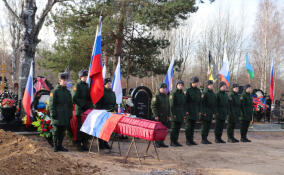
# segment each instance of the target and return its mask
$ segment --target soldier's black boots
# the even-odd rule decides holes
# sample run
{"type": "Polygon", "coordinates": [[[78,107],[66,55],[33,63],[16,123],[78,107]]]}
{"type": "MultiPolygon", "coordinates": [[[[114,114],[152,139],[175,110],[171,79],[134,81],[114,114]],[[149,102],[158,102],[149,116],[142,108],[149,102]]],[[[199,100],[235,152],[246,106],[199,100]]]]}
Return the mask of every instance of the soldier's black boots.
{"type": "Polygon", "coordinates": [[[241,140],[241,142],[250,142],[252,141],[246,138],[247,137],[242,137],[241,140]]]}
{"type": "Polygon", "coordinates": [[[170,146],[167,145],[162,141],[161,140],[160,147],[164,147],[165,148],[170,146]]]}
{"type": "Polygon", "coordinates": [[[53,149],[54,152],[58,152],[58,150],[57,139],[55,140],[54,138],[53,143],[54,146],[53,149]]]}
{"type": "Polygon", "coordinates": [[[107,149],[111,149],[111,148],[108,143],[109,142],[103,141],[104,145],[104,148],[107,149]]]}
{"type": "Polygon", "coordinates": [[[181,147],[182,146],[179,142],[175,141],[176,142],[171,142],[170,146],[177,147],[181,147]]]}
{"type": "Polygon", "coordinates": [[[82,142],[82,145],[83,151],[88,151],[89,150],[88,145],[88,141],[84,139],[82,142]]]}
{"type": "Polygon", "coordinates": [[[216,138],[215,139],[215,143],[227,143],[220,138],[220,137],[216,138]]]}
{"type": "Polygon", "coordinates": [[[77,150],[81,152],[83,152],[84,151],[82,145],[81,146],[81,141],[77,141],[76,143],[77,147],[77,150]]]}
{"type": "Polygon", "coordinates": [[[188,140],[190,141],[186,141],[186,143],[188,146],[197,145],[197,143],[192,140],[188,140]]]}
{"type": "Polygon", "coordinates": [[[212,144],[210,141],[209,142],[206,136],[202,136],[202,140],[201,143],[204,144],[212,144]]]}
{"type": "Polygon", "coordinates": [[[235,138],[229,137],[227,141],[227,142],[231,143],[235,143],[237,142],[233,139],[235,138]]]}
{"type": "Polygon", "coordinates": [[[211,142],[206,139],[202,139],[201,143],[204,144],[213,144],[211,142]]]}

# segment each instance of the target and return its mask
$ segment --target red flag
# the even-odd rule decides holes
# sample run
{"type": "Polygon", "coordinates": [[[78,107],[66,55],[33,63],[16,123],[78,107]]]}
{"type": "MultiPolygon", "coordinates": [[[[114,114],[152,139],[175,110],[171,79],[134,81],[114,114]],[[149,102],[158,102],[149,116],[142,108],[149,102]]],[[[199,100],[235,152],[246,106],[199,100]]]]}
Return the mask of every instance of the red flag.
{"type": "Polygon", "coordinates": [[[273,94],[274,88],[274,63],[272,59],[271,69],[271,73],[270,86],[270,98],[273,104],[274,96],[274,92],[273,94]]]}
{"type": "Polygon", "coordinates": [[[100,17],[99,24],[97,27],[96,36],[90,65],[89,72],[90,93],[90,94],[93,104],[96,104],[102,97],[104,93],[103,79],[102,68],[101,49],[101,35],[102,21],[102,17],[100,17]]]}

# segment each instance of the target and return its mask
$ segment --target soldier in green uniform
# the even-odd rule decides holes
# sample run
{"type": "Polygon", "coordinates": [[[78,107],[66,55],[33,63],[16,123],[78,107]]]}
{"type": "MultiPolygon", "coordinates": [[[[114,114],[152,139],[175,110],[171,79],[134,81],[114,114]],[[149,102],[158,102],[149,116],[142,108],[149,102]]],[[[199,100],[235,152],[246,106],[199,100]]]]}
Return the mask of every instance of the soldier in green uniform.
{"type": "Polygon", "coordinates": [[[217,94],[216,107],[217,111],[216,115],[215,132],[215,142],[218,143],[225,143],[225,141],[223,141],[221,137],[222,137],[223,130],[227,116],[229,113],[229,104],[228,95],[226,94],[226,90],[227,86],[225,82],[220,82],[219,88],[220,87],[219,91],[217,94]]]}
{"type": "Polygon", "coordinates": [[[186,144],[189,145],[197,145],[197,143],[193,141],[194,133],[194,128],[197,120],[198,120],[201,113],[201,92],[199,88],[198,89],[199,82],[199,78],[197,77],[193,77],[191,80],[190,88],[187,89],[186,94],[186,121],[185,126],[186,140],[186,144]]]}
{"type": "Polygon", "coordinates": [[[212,80],[208,80],[207,83],[207,89],[206,87],[203,91],[202,98],[202,113],[200,118],[202,123],[201,128],[201,133],[202,139],[201,143],[204,144],[212,144],[207,138],[211,125],[214,113],[215,115],[216,113],[216,96],[214,92],[213,91],[214,85],[213,87],[213,82],[212,80]]]}
{"type": "MultiPolygon", "coordinates": [[[[167,84],[163,83],[161,83],[157,92],[153,98],[151,103],[151,107],[153,115],[155,120],[160,122],[164,125],[168,127],[168,122],[170,115],[170,111],[169,96],[168,96],[166,91],[167,87],[167,84]]],[[[162,141],[156,141],[155,144],[156,147],[169,147],[162,141]]]]}
{"type": "MultiPolygon", "coordinates": [[[[95,108],[98,109],[102,109],[106,110],[110,112],[114,112],[117,111],[116,97],[114,92],[113,92],[111,88],[112,84],[112,82],[110,78],[106,78],[105,80],[104,78],[104,94],[102,98],[95,104],[95,108]]],[[[99,139],[99,145],[101,149],[110,149],[110,147],[106,141],[99,139]]]]}
{"type": "Polygon", "coordinates": [[[81,70],[79,73],[79,79],[76,85],[73,89],[73,102],[75,105],[75,114],[77,118],[77,124],[78,122],[77,129],[77,142],[76,140],[77,147],[79,151],[84,151],[88,150],[87,144],[88,140],[88,135],[80,131],[81,125],[82,127],[81,114],[84,113],[87,109],[92,108],[92,103],[90,95],[89,87],[87,83],[86,82],[88,74],[88,71],[86,70],[81,70]]]}
{"type": "Polygon", "coordinates": [[[60,73],[59,76],[59,83],[56,87],[50,94],[49,108],[53,129],[52,128],[54,147],[54,152],[61,151],[67,152],[68,150],[63,147],[62,144],[65,134],[66,127],[69,125],[70,120],[72,117],[72,99],[70,91],[66,88],[68,78],[68,74],[66,73],[60,73]]]}
{"type": "Polygon", "coordinates": [[[184,83],[184,81],[180,80],[177,82],[176,89],[171,92],[170,97],[171,116],[171,136],[170,134],[171,140],[171,146],[175,146],[173,147],[179,146],[183,146],[178,142],[179,132],[181,127],[183,123],[185,114],[185,95],[183,91],[184,83]]]}
{"type": "Polygon", "coordinates": [[[232,89],[228,96],[229,98],[229,107],[230,111],[229,114],[227,121],[227,130],[228,142],[233,143],[239,142],[234,136],[234,129],[238,120],[238,119],[241,115],[241,104],[239,92],[239,85],[237,84],[233,84],[232,89]]]}
{"type": "Polygon", "coordinates": [[[240,119],[240,123],[241,141],[244,142],[252,142],[248,139],[247,138],[247,133],[250,123],[251,119],[252,121],[253,111],[253,101],[251,93],[252,93],[252,89],[250,84],[246,84],[244,88],[244,92],[242,94],[240,100],[241,98],[241,104],[242,114],[240,119]]]}

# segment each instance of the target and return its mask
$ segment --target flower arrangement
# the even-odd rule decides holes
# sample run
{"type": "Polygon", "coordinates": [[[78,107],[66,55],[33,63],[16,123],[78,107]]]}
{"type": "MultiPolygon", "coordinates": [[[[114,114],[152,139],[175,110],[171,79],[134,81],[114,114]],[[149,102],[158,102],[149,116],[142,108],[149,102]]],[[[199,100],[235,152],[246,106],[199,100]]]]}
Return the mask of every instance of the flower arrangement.
{"type": "Polygon", "coordinates": [[[5,100],[4,98],[0,104],[2,108],[8,108],[16,106],[15,105],[15,100],[7,98],[5,98],[5,100]]]}
{"type": "Polygon", "coordinates": [[[36,121],[32,122],[32,125],[35,127],[37,127],[37,131],[40,132],[40,136],[47,138],[48,138],[52,136],[52,128],[51,121],[48,115],[44,113],[40,112],[36,112],[37,116],[36,117],[36,121]]]}

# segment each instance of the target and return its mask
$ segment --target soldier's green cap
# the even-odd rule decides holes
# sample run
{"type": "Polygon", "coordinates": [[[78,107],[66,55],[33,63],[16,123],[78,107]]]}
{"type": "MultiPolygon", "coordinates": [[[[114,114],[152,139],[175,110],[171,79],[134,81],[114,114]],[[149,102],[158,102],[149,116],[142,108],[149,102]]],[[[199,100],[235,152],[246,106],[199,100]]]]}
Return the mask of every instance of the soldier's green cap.
{"type": "Polygon", "coordinates": [[[165,83],[160,83],[159,89],[160,88],[167,88],[167,84],[165,83]]]}
{"type": "Polygon", "coordinates": [[[191,78],[191,83],[198,83],[199,82],[199,78],[196,76],[195,76],[191,78]]]}
{"type": "Polygon", "coordinates": [[[105,85],[110,82],[111,82],[111,78],[105,78],[104,81],[104,85],[105,85]]]}
{"type": "Polygon", "coordinates": [[[209,80],[206,82],[207,86],[212,85],[215,83],[211,80],[209,80]]]}
{"type": "Polygon", "coordinates": [[[222,81],[221,81],[219,85],[220,88],[224,86],[227,86],[226,82],[222,81]]]}
{"type": "Polygon", "coordinates": [[[235,83],[232,85],[232,89],[233,88],[239,87],[239,84],[235,83]]]}
{"type": "Polygon", "coordinates": [[[64,72],[63,73],[59,73],[58,78],[63,80],[67,80],[68,78],[68,73],[64,72]]]}
{"type": "Polygon", "coordinates": [[[82,78],[80,77],[88,76],[88,70],[81,70],[79,73],[79,77],[82,78]]]}
{"type": "Polygon", "coordinates": [[[178,80],[177,83],[177,85],[180,84],[184,85],[184,81],[182,80],[178,80]]]}
{"type": "Polygon", "coordinates": [[[244,87],[244,89],[250,88],[252,86],[250,84],[246,84],[244,87]]]}

